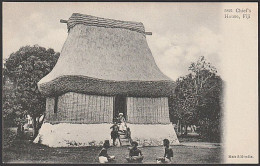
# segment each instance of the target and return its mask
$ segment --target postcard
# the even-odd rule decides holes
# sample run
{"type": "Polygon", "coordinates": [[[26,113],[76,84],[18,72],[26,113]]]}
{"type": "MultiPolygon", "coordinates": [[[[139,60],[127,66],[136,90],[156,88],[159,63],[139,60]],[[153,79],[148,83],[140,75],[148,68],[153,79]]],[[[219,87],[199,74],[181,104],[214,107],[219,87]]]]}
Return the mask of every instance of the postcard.
{"type": "Polygon", "coordinates": [[[3,82],[2,99],[2,159],[2,163],[65,164],[96,164],[101,163],[124,164],[132,163],[147,164],[259,164],[258,122],[258,2],[100,2],[3,2],[2,28],[3,32],[2,76],[3,82]]]}

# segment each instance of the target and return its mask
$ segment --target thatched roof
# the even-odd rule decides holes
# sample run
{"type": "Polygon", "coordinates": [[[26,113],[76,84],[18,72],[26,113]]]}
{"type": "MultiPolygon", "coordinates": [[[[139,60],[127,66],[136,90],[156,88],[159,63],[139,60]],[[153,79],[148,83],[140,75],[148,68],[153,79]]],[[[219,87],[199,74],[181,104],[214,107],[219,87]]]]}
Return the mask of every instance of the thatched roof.
{"type": "Polygon", "coordinates": [[[125,21],[116,20],[104,18],[97,17],[89,15],[85,15],[77,13],[73,13],[71,17],[69,18],[67,26],[68,30],[69,30],[75,26],[77,24],[82,24],[88,26],[93,26],[111,28],[117,28],[126,29],[134,31],[145,34],[145,30],[143,25],[141,22],[125,21]]]}
{"type": "Polygon", "coordinates": [[[174,87],[174,83],[160,71],[155,62],[146,40],[144,33],[144,27],[142,23],[123,21],[113,20],[78,14],[73,14],[67,24],[69,31],[67,39],[62,49],[60,57],[57,63],[51,72],[41,80],[39,81],[38,86],[41,92],[46,95],[51,95],[69,92],[69,91],[76,92],[103,95],[109,95],[122,94],[130,96],[168,96],[174,87]]]}

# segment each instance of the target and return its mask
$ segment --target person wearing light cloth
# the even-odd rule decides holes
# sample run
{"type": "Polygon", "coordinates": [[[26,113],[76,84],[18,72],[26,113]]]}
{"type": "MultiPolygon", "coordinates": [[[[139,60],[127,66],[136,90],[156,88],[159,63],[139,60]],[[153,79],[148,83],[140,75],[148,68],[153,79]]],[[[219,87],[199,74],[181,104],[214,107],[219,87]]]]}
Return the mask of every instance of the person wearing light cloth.
{"type": "Polygon", "coordinates": [[[125,133],[127,128],[126,121],[123,115],[123,113],[119,113],[119,119],[118,117],[120,125],[119,126],[119,130],[125,133]]]}
{"type": "Polygon", "coordinates": [[[130,150],[129,155],[130,156],[126,158],[127,161],[131,163],[138,163],[142,162],[143,158],[144,158],[140,149],[137,148],[138,144],[138,143],[134,141],[131,143],[132,147],[128,150],[130,150]]]}
{"type": "Polygon", "coordinates": [[[109,140],[105,140],[105,143],[104,141],[103,147],[99,154],[99,163],[107,163],[113,161],[115,158],[115,156],[109,156],[107,152],[107,149],[110,147],[109,140]]]}
{"type": "Polygon", "coordinates": [[[163,142],[163,144],[165,148],[165,152],[164,157],[158,158],[156,160],[158,164],[163,163],[171,163],[171,159],[173,156],[173,151],[169,146],[169,141],[168,139],[164,139],[163,142]]]}

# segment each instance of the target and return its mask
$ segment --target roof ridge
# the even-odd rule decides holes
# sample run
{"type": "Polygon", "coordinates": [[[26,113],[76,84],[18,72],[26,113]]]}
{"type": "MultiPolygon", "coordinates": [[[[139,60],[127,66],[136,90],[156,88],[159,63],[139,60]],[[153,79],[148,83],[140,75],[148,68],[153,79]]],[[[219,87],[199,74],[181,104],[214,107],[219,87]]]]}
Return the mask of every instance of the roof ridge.
{"type": "Polygon", "coordinates": [[[73,13],[71,17],[69,19],[67,23],[67,26],[68,30],[69,30],[78,24],[81,24],[89,26],[93,26],[109,28],[118,28],[127,29],[133,31],[135,31],[140,33],[145,34],[145,29],[143,23],[139,22],[130,21],[126,21],[111,19],[99,17],[83,14],[77,13],[73,13]]]}

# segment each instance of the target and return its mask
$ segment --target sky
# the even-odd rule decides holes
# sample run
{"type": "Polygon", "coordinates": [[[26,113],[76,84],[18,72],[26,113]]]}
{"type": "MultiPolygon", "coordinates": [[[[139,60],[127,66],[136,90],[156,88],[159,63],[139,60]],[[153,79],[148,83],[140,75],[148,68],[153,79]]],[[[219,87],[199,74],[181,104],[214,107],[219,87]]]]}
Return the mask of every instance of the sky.
{"type": "Polygon", "coordinates": [[[67,31],[66,24],[62,24],[58,21],[61,19],[67,20],[73,13],[81,13],[101,17],[127,21],[135,21],[143,23],[147,32],[152,32],[153,34],[146,37],[150,49],[158,66],[164,74],[174,80],[187,74],[189,65],[203,55],[216,68],[221,76],[220,46],[221,42],[221,25],[220,16],[221,5],[217,3],[178,3],[174,2],[168,3],[156,3],[148,2],[142,3],[132,2],[122,3],[116,2],[108,3],[86,2],[82,3],[76,2],[65,2],[61,3],[55,2],[48,3],[44,2],[38,3],[31,3],[27,2],[17,3],[5,2],[3,5],[3,59],[6,59],[13,52],[17,51],[21,47],[27,45],[33,45],[37,44],[47,48],[52,48],[57,52],[61,52],[62,47],[67,37],[67,31]]]}

